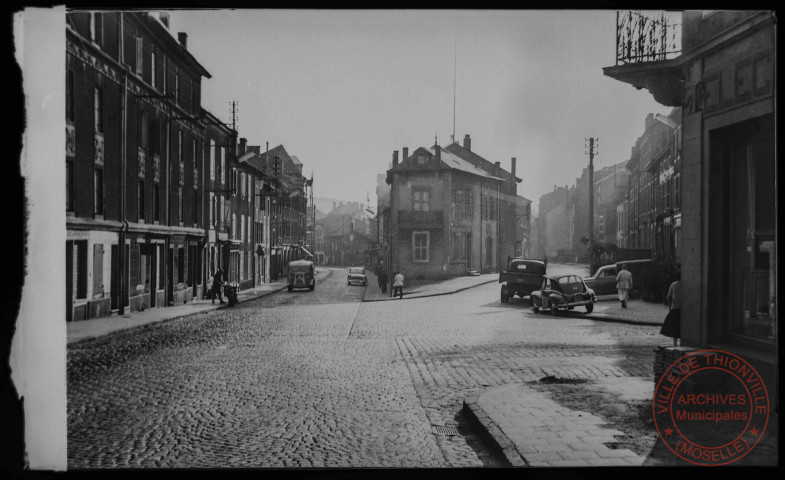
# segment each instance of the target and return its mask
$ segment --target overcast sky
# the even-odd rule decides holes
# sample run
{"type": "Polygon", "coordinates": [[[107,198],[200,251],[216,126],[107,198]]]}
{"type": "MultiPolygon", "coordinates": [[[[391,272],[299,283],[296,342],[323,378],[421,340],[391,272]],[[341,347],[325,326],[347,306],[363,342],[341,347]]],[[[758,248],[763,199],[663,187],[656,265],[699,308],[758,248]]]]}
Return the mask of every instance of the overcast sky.
{"type": "Polygon", "coordinates": [[[183,10],[171,12],[171,33],[187,32],[189,50],[213,76],[202,83],[202,105],[222,120],[230,122],[232,101],[238,101],[238,132],[251,145],[281,145],[302,161],[306,178],[313,173],[315,196],[365,203],[367,193],[375,206],[376,175],[388,170],[394,150],[432,146],[436,135],[441,146],[449,145],[453,129],[454,54],[457,49],[455,139],[460,141],[470,133],[473,151],[509,170],[511,157],[517,157],[517,175],[524,180],[517,191],[537,204],[539,197],[557,185],[573,185],[587,161],[584,138],[599,137],[599,153],[594,162],[598,168],[627,160],[635,140],[641,135],[647,113],[668,113],[671,109],[657,104],[649,93],[604,76],[601,68],[615,64],[615,11],[496,11],[444,10],[440,11],[242,10],[183,10]]]}

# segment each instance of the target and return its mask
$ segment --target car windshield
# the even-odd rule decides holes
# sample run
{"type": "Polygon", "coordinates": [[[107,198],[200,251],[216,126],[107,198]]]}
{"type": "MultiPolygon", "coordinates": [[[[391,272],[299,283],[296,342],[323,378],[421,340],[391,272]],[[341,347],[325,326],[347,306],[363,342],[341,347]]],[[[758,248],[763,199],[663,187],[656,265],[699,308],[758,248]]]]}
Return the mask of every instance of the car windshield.
{"type": "Polygon", "coordinates": [[[511,270],[521,272],[534,274],[541,275],[545,273],[545,265],[539,262],[525,261],[521,261],[519,262],[513,262],[511,266],[511,270]]]}
{"type": "Polygon", "coordinates": [[[308,265],[292,265],[294,266],[290,266],[290,271],[296,273],[302,273],[309,272],[310,270],[310,266],[308,265]]]}
{"type": "Polygon", "coordinates": [[[352,274],[364,274],[364,269],[349,269],[349,273],[352,274]]]}

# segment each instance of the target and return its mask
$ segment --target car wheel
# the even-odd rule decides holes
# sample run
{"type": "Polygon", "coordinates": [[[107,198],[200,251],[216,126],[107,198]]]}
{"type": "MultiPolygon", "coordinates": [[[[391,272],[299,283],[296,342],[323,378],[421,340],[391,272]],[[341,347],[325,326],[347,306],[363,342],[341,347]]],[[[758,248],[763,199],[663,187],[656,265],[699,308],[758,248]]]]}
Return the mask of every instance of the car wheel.
{"type": "Polygon", "coordinates": [[[540,309],[539,308],[538,306],[532,306],[532,309],[533,313],[538,314],[540,309]]]}
{"type": "Polygon", "coordinates": [[[311,285],[309,288],[310,291],[314,291],[315,287],[315,285],[311,285]]]}
{"type": "Polygon", "coordinates": [[[502,303],[508,303],[509,301],[509,294],[508,294],[506,286],[503,285],[501,288],[500,298],[502,303]]]}
{"type": "Polygon", "coordinates": [[[292,292],[293,288],[292,286],[288,286],[287,288],[288,292],[292,292]]]}
{"type": "Polygon", "coordinates": [[[558,309],[557,309],[555,304],[554,303],[550,303],[550,313],[552,316],[556,316],[557,314],[558,309]]]}
{"type": "Polygon", "coordinates": [[[587,314],[588,313],[592,313],[593,311],[593,304],[591,303],[585,306],[587,314]]]}

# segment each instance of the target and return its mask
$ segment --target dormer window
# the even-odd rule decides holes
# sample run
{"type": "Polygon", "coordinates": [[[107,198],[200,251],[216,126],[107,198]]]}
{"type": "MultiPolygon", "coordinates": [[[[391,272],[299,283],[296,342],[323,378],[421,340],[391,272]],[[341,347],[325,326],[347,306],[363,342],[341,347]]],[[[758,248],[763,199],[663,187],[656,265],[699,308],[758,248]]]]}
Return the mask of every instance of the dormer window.
{"type": "Polygon", "coordinates": [[[416,157],[416,164],[419,165],[427,165],[428,161],[428,156],[424,154],[418,154],[416,157]]]}

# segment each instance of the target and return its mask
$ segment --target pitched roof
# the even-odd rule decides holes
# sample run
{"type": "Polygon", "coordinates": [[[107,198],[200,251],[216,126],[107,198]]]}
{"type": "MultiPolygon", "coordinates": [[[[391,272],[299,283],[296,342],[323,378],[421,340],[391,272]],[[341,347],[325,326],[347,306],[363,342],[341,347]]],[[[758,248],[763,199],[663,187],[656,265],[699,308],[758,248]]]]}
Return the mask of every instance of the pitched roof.
{"type": "MultiPolygon", "coordinates": [[[[493,163],[472,151],[462,146],[457,141],[445,147],[445,149],[474,165],[479,165],[484,171],[495,174],[496,170],[496,165],[493,163]]],[[[512,180],[520,182],[521,178],[513,177],[512,173],[508,172],[502,168],[499,168],[500,176],[506,180],[512,180]]]]}
{"type": "Polygon", "coordinates": [[[440,157],[441,161],[438,167],[451,169],[460,171],[492,180],[501,181],[505,179],[496,177],[484,170],[476,167],[469,162],[452,153],[440,146],[436,145],[429,148],[421,147],[414,151],[410,156],[389,170],[409,170],[414,171],[422,168],[406,160],[416,156],[417,152],[422,151],[427,152],[428,156],[435,157],[437,147],[440,152],[440,157]]]}

